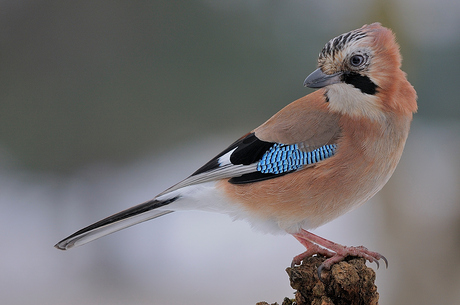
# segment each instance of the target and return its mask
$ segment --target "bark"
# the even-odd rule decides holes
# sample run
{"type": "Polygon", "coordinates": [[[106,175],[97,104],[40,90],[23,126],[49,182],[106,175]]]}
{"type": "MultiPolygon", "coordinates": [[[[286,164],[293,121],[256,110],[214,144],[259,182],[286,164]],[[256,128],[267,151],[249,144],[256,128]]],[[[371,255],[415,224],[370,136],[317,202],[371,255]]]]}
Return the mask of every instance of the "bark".
{"type": "MultiPolygon", "coordinates": [[[[315,257],[306,258],[300,266],[285,269],[290,279],[291,287],[296,290],[294,301],[286,297],[281,305],[378,305],[379,296],[375,282],[375,274],[374,270],[366,266],[366,261],[362,258],[348,257],[343,261],[333,265],[330,270],[323,269],[320,280],[317,273],[318,267],[325,259],[324,257],[315,257]]],[[[265,302],[260,302],[256,305],[270,305],[265,302]]],[[[278,305],[276,302],[271,305],[278,305]]]]}

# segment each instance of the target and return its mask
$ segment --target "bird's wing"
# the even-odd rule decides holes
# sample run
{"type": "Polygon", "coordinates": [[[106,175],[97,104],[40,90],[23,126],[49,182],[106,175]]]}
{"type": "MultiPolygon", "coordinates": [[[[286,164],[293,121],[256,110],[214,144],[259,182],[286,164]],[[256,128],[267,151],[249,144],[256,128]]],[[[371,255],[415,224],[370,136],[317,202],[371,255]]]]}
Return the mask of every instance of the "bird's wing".
{"type": "Polygon", "coordinates": [[[340,136],[339,120],[336,116],[329,114],[320,107],[307,108],[312,104],[301,104],[306,101],[302,99],[289,105],[282,110],[258,128],[239,139],[222,152],[196,171],[189,177],[163,192],[153,199],[108,217],[78,231],[56,244],[56,248],[64,250],[80,245],[125,228],[172,212],[167,206],[181,197],[180,188],[201,183],[225,179],[234,184],[245,184],[275,178],[315,164],[334,155],[337,149],[337,140],[340,136]]]}
{"type": "Polygon", "coordinates": [[[327,113],[327,109],[316,107],[312,109],[308,107],[310,103],[303,98],[287,106],[258,128],[237,140],[226,149],[196,171],[189,177],[161,193],[159,196],[163,195],[186,186],[223,179],[229,179],[229,183],[240,184],[255,182],[274,178],[312,165],[333,155],[337,148],[337,141],[340,136],[339,116],[327,113]]]}
{"type": "Polygon", "coordinates": [[[302,144],[304,151],[310,151],[318,148],[324,145],[337,143],[338,138],[341,136],[341,129],[339,124],[340,114],[328,112],[327,104],[327,100],[321,93],[321,89],[315,92],[288,105],[263,124],[254,130],[256,136],[260,139],[264,141],[287,144],[302,144]]]}

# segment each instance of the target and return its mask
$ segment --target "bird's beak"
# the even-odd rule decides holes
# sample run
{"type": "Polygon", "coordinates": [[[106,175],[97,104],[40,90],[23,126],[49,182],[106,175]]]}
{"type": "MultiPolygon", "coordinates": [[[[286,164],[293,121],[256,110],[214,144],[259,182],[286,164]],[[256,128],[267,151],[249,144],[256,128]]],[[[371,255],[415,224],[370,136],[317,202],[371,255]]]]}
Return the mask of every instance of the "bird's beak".
{"type": "Polygon", "coordinates": [[[338,72],[334,74],[329,75],[322,72],[323,71],[319,68],[313,72],[305,79],[304,84],[305,87],[316,88],[320,88],[333,84],[341,82],[341,78],[342,72],[338,72]]]}

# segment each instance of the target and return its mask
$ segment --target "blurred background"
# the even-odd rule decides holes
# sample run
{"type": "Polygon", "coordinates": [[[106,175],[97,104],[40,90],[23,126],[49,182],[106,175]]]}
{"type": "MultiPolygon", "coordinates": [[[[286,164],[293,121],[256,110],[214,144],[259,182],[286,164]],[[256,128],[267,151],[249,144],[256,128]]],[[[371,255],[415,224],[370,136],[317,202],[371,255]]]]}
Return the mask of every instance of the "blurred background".
{"type": "Polygon", "coordinates": [[[281,302],[284,296],[293,296],[285,270],[293,257],[304,249],[292,236],[271,236],[252,231],[247,222],[233,222],[228,216],[201,212],[176,213],[133,227],[71,251],[62,252],[52,248],[56,242],[77,230],[115,212],[146,200],[187,176],[238,137],[257,126],[288,103],[313,91],[302,86],[304,78],[315,69],[317,55],[328,40],[340,34],[376,21],[394,30],[401,46],[403,67],[419,95],[419,107],[401,163],[387,186],[366,205],[314,231],[322,236],[347,245],[364,245],[385,255],[391,266],[376,271],[381,304],[457,304],[460,297],[458,254],[460,250],[460,104],[457,91],[460,66],[460,2],[451,0],[253,1],[230,0],[160,1],[97,1],[7,0],[0,3],[0,304],[254,304],[259,301],[281,302]]]}

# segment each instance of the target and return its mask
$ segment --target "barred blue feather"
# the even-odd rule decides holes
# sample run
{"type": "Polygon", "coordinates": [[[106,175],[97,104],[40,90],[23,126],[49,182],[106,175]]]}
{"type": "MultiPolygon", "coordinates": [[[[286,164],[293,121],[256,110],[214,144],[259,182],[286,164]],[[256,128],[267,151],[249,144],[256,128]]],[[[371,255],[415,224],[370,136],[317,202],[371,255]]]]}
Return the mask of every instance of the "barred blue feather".
{"type": "Polygon", "coordinates": [[[334,155],[337,147],[337,144],[326,145],[309,152],[302,151],[297,144],[290,145],[280,144],[274,144],[263,156],[257,165],[257,171],[262,173],[279,174],[300,169],[303,165],[309,165],[321,161],[334,155]]]}

